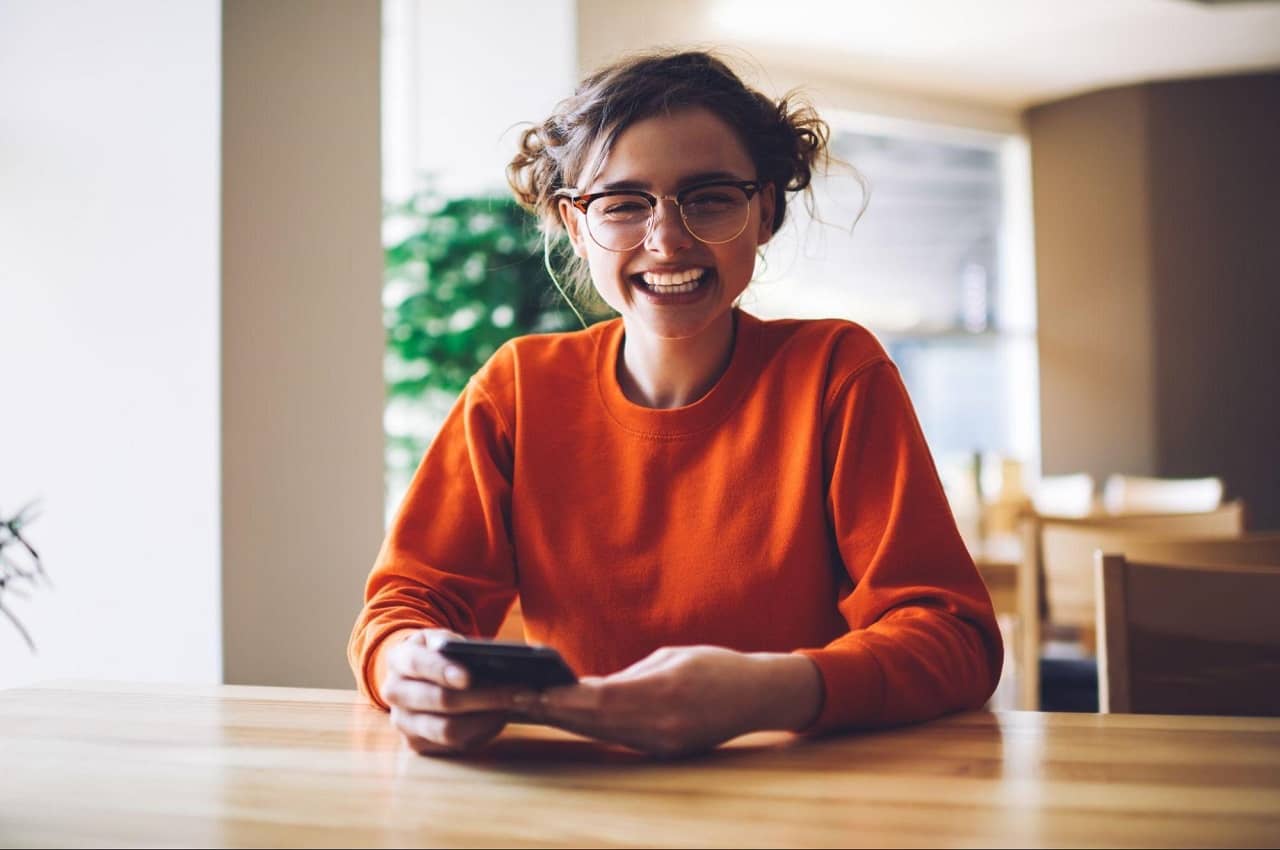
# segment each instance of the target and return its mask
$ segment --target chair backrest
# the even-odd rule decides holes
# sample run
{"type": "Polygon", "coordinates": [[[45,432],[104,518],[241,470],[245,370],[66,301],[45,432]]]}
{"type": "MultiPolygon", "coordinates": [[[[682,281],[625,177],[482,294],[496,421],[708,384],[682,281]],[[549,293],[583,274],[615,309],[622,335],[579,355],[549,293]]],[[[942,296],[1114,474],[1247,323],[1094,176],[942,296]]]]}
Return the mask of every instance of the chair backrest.
{"type": "Polygon", "coordinates": [[[1271,565],[1280,564],[1280,532],[1246,533],[1236,537],[1209,537],[1205,536],[1160,538],[1144,537],[1125,540],[1117,547],[1105,546],[1107,553],[1124,554],[1129,560],[1174,564],[1271,565]]]}
{"type": "Polygon", "coordinates": [[[1232,502],[1211,511],[1193,514],[1148,514],[1091,518],[1079,520],[1041,519],[1040,560],[1045,602],[1040,608],[1046,622],[1073,627],[1093,627],[1096,609],[1093,575],[1093,556],[1096,549],[1129,554],[1125,543],[1159,537],[1180,537],[1223,538],[1240,536],[1244,529],[1243,506],[1238,502],[1232,502]]]}
{"type": "Polygon", "coordinates": [[[1111,516],[1096,515],[1080,519],[1050,518],[1035,516],[1024,518],[1021,527],[1023,560],[1017,587],[1019,621],[1013,651],[1017,666],[1018,706],[1029,711],[1039,707],[1039,662],[1046,626],[1064,626],[1081,632],[1088,641],[1096,626],[1096,596],[1093,574],[1093,553],[1100,548],[1123,551],[1124,541],[1159,537],[1234,537],[1244,533],[1245,513],[1243,502],[1233,500],[1212,511],[1196,514],[1162,514],[1111,516]]]}
{"type": "Polygon", "coordinates": [[[1095,563],[1098,602],[1100,705],[1101,712],[1280,716],[1280,619],[1274,610],[1280,595],[1280,566],[1176,565],[1128,560],[1124,555],[1098,553],[1095,563]]]}
{"type": "Polygon", "coordinates": [[[1216,477],[1192,478],[1160,478],[1120,475],[1110,475],[1105,482],[1102,494],[1102,505],[1108,513],[1117,514],[1140,513],[1200,513],[1213,510],[1221,504],[1224,489],[1222,480],[1216,477]]]}

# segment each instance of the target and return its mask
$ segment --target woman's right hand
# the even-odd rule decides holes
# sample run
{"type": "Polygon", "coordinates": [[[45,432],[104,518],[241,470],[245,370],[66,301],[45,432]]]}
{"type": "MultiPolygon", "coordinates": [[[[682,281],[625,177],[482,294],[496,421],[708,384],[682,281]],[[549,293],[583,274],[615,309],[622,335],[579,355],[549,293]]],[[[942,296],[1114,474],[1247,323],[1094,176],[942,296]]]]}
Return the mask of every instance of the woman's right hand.
{"type": "Polygon", "coordinates": [[[388,649],[385,674],[379,694],[390,707],[391,721],[414,750],[423,755],[437,755],[475,750],[497,736],[511,719],[518,706],[517,695],[528,697],[524,689],[502,687],[470,688],[467,669],[439,654],[438,648],[445,640],[460,637],[444,629],[424,629],[388,649]]]}

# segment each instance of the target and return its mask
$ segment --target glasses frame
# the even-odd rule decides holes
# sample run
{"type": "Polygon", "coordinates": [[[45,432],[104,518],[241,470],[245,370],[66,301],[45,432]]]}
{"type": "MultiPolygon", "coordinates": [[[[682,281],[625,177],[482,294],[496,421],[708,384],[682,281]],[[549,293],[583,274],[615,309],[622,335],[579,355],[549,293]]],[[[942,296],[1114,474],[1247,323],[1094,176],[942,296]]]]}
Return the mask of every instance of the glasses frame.
{"type": "Polygon", "coordinates": [[[764,184],[757,180],[712,180],[687,187],[672,195],[658,195],[635,189],[617,189],[588,194],[574,195],[568,190],[560,190],[559,194],[567,199],[571,205],[585,216],[591,203],[602,198],[622,196],[644,197],[651,207],[646,232],[636,243],[627,248],[611,248],[601,243],[592,232],[588,223],[586,229],[593,242],[603,249],[615,253],[622,253],[633,250],[648,239],[654,227],[658,202],[671,199],[676,205],[684,227],[689,234],[702,243],[713,245],[725,244],[738,238],[745,231],[750,220],[749,214],[745,216],[742,227],[732,236],[726,239],[714,241],[703,239],[692,230],[686,217],[682,199],[692,192],[722,186],[731,186],[741,190],[746,194],[748,206],[764,184]]]}

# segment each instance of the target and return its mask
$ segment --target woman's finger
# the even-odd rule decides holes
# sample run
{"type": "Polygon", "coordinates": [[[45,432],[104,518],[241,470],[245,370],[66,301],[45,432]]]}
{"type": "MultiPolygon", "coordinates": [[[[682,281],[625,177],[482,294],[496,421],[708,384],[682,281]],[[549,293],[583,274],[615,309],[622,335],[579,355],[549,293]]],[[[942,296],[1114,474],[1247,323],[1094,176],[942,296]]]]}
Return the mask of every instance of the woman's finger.
{"type": "Polygon", "coordinates": [[[452,751],[473,749],[490,740],[501,732],[507,722],[505,712],[486,712],[457,715],[442,715],[423,712],[411,712],[393,706],[391,716],[392,723],[419,752],[424,751],[414,743],[414,739],[428,742],[433,746],[452,751]]]}
{"type": "Polygon", "coordinates": [[[688,751],[687,743],[676,733],[633,718],[630,722],[622,718],[611,718],[589,713],[571,711],[543,719],[544,724],[576,734],[622,745],[640,751],[662,756],[676,756],[688,751]]]}
{"type": "Polygon", "coordinates": [[[436,650],[449,633],[437,632],[433,634],[417,635],[392,647],[387,655],[387,670],[404,678],[422,680],[453,688],[466,688],[469,684],[469,677],[465,668],[447,659],[436,650]]]}
{"type": "Polygon", "coordinates": [[[382,690],[382,695],[387,704],[411,711],[420,711],[441,714],[460,714],[512,710],[531,703],[537,696],[518,687],[489,687],[460,690],[441,686],[432,682],[400,676],[393,676],[388,678],[382,690]]]}

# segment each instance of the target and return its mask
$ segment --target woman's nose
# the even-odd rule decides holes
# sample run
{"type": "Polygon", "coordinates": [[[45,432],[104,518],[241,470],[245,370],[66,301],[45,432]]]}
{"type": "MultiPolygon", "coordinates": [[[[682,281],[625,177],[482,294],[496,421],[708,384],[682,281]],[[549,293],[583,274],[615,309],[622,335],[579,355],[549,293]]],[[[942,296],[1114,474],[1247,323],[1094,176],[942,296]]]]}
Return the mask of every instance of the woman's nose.
{"type": "Polygon", "coordinates": [[[686,227],[677,205],[673,199],[659,199],[653,211],[653,221],[645,241],[645,246],[648,250],[662,254],[672,254],[691,247],[695,240],[686,227]]]}

